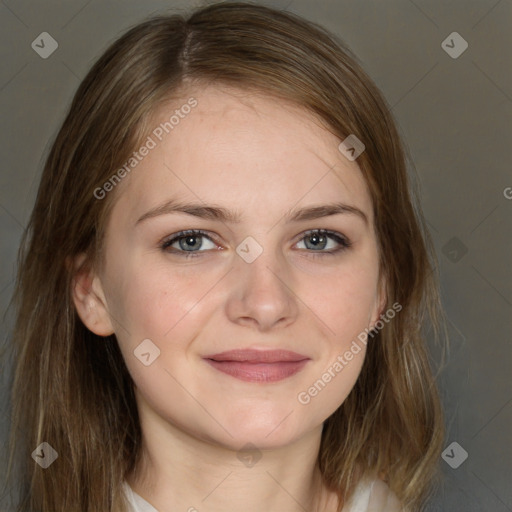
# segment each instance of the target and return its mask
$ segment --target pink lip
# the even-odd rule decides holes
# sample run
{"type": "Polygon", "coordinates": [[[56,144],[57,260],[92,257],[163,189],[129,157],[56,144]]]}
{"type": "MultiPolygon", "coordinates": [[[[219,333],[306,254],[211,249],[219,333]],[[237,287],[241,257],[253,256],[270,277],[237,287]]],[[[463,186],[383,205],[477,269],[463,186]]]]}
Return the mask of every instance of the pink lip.
{"type": "Polygon", "coordinates": [[[246,349],[244,350],[233,350],[207,356],[203,358],[213,367],[222,372],[244,381],[255,382],[274,382],[282,380],[293,375],[302,369],[311,358],[295,352],[284,350],[258,350],[246,349]]]}

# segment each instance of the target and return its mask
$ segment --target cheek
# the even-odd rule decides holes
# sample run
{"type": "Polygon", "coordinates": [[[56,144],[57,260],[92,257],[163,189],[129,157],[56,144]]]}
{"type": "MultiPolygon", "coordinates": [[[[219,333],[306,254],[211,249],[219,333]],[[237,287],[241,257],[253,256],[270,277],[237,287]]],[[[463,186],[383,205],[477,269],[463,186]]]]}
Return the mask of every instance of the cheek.
{"type": "MultiPolygon", "coordinates": [[[[119,330],[122,339],[131,338],[130,345],[139,343],[146,338],[154,339],[165,345],[171,337],[175,340],[178,333],[195,318],[205,313],[208,304],[216,295],[212,291],[222,278],[225,272],[210,271],[188,268],[180,271],[165,262],[152,265],[130,264],[125,260],[124,268],[117,267],[112,281],[113,301],[109,305],[116,321],[122,326],[119,330]]],[[[326,327],[325,333],[339,342],[357,334],[367,326],[371,308],[375,302],[377,272],[372,270],[376,265],[367,257],[353,259],[322,275],[303,275],[295,284],[297,295],[316,316],[320,326],[326,327]]]]}
{"type": "Polygon", "coordinates": [[[199,316],[203,314],[207,301],[205,296],[212,285],[206,275],[202,279],[180,276],[175,271],[171,274],[168,269],[147,265],[125,271],[131,276],[116,289],[117,318],[122,325],[116,332],[120,348],[129,370],[136,384],[147,397],[158,397],[165,403],[170,390],[179,394],[179,387],[164,369],[169,369],[174,375],[177,368],[185,368],[188,363],[186,350],[200,329],[201,322],[199,316]],[[147,366],[134,355],[148,353],[152,362],[147,366]]]}
{"type": "Polygon", "coordinates": [[[369,272],[370,266],[365,269],[355,265],[346,268],[322,280],[323,287],[318,288],[312,299],[315,303],[314,309],[329,328],[331,335],[336,339],[338,344],[346,341],[368,327],[371,314],[376,303],[377,295],[377,272],[369,272]]]}
{"type": "Polygon", "coordinates": [[[211,285],[207,276],[180,275],[176,271],[172,272],[167,268],[158,265],[152,266],[146,265],[124,270],[124,275],[130,277],[126,278],[115,287],[117,311],[132,339],[154,337],[161,340],[165,338],[183,318],[192,312],[211,285]]]}

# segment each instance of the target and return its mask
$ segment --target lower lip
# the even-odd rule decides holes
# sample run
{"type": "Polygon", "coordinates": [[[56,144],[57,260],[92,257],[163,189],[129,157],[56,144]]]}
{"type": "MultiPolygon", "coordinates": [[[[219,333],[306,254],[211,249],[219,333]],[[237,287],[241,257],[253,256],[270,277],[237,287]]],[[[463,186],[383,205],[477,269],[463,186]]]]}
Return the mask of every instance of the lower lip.
{"type": "Polygon", "coordinates": [[[309,360],[293,361],[270,363],[254,363],[235,361],[217,361],[210,359],[204,359],[213,367],[222,372],[232,376],[240,380],[251,382],[274,382],[282,380],[295,374],[301,370],[309,360]]]}

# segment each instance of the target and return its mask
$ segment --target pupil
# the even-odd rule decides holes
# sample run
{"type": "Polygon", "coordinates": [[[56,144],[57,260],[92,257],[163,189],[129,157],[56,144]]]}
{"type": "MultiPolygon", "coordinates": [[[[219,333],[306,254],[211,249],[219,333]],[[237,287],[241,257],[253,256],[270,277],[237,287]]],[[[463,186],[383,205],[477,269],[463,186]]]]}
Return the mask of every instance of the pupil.
{"type": "Polygon", "coordinates": [[[317,234],[313,234],[309,237],[315,247],[325,241],[325,237],[322,235],[317,234]]]}
{"type": "Polygon", "coordinates": [[[195,248],[193,247],[201,244],[193,243],[200,237],[196,236],[189,236],[184,239],[183,239],[188,246],[188,248],[195,248]]]}

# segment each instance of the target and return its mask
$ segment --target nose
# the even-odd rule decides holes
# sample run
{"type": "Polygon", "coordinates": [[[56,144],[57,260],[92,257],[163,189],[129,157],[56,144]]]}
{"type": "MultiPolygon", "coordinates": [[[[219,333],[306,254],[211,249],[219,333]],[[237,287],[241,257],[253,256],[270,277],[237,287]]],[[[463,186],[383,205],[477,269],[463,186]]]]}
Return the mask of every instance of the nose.
{"type": "Polygon", "coordinates": [[[253,261],[249,263],[236,254],[234,264],[235,268],[230,274],[230,290],[226,304],[227,314],[231,321],[240,325],[252,325],[260,331],[267,331],[277,326],[283,328],[295,321],[298,313],[298,298],[293,289],[294,287],[292,272],[278,252],[266,249],[253,261]]]}

